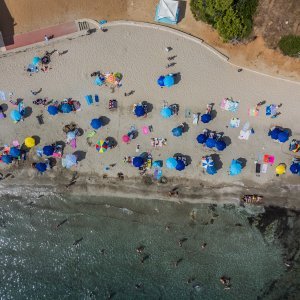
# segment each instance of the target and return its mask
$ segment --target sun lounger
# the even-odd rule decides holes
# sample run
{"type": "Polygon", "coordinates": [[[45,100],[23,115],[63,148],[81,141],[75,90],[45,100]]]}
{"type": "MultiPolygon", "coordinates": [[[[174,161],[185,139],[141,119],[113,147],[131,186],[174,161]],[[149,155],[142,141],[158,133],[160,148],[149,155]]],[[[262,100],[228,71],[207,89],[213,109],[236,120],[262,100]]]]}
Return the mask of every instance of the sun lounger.
{"type": "Polygon", "coordinates": [[[233,99],[224,98],[221,102],[220,107],[221,109],[232,112],[237,112],[239,106],[239,102],[237,101],[231,100],[233,99]]]}
{"type": "Polygon", "coordinates": [[[85,98],[86,102],[88,106],[92,104],[93,104],[93,99],[91,95],[86,95],[85,98]]]}
{"type": "Polygon", "coordinates": [[[199,120],[199,113],[195,113],[197,114],[193,114],[193,124],[196,125],[198,124],[199,120]]]}

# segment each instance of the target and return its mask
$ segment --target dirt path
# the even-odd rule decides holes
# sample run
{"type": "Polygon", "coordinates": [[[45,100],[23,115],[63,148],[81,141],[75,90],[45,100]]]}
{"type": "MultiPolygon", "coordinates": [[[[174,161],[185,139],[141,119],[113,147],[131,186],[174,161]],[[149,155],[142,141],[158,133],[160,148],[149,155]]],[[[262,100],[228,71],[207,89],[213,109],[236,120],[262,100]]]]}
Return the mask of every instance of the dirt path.
{"type": "MultiPolygon", "coordinates": [[[[0,0],[0,28],[7,33],[6,39],[8,40],[12,34],[18,34],[54,25],[71,21],[75,19],[83,18],[115,20],[129,20],[153,22],[155,7],[159,0],[98,0],[100,1],[89,0],[0,0]]],[[[203,23],[195,21],[189,8],[189,0],[186,3],[185,16],[179,24],[173,27],[201,38],[228,56],[232,62],[242,66],[246,66],[268,74],[277,75],[296,80],[300,80],[300,60],[286,57],[274,50],[267,48],[261,33],[259,29],[254,30],[258,37],[254,41],[246,45],[238,45],[234,46],[222,43],[217,34],[211,27],[203,23]]]]}

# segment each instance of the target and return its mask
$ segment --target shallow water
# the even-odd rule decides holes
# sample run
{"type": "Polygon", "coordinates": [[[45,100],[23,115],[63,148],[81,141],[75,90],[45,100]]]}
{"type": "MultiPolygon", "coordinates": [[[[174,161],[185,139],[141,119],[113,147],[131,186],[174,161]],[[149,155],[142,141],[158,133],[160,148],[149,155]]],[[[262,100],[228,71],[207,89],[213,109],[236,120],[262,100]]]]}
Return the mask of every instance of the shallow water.
{"type": "Polygon", "coordinates": [[[249,215],[245,210],[232,207],[217,207],[206,205],[182,204],[152,200],[107,198],[101,197],[65,197],[49,195],[38,198],[10,196],[2,196],[0,208],[0,272],[1,280],[0,295],[1,299],[104,299],[110,296],[114,299],[255,299],[268,289],[272,282],[285,274],[281,248],[278,243],[267,243],[258,229],[249,225],[248,219],[249,215]],[[230,290],[225,290],[219,280],[222,275],[230,276],[232,285],[230,290]],[[141,245],[145,247],[143,254],[138,254],[135,248],[141,245]],[[186,239],[180,248],[178,243],[179,239],[186,239]],[[204,250],[200,248],[204,242],[208,244],[204,250]],[[188,278],[195,278],[191,284],[187,283],[188,278]],[[149,257],[141,264],[141,257],[149,257]],[[176,260],[181,260],[176,268],[174,264],[176,260]],[[142,288],[136,289],[135,284],[141,284],[142,288]],[[56,226],[66,220],[60,227],[56,226]],[[171,230],[166,230],[166,224],[171,230]],[[73,245],[77,239],[78,245],[73,245]],[[193,211],[194,221],[191,216],[193,211]]]}

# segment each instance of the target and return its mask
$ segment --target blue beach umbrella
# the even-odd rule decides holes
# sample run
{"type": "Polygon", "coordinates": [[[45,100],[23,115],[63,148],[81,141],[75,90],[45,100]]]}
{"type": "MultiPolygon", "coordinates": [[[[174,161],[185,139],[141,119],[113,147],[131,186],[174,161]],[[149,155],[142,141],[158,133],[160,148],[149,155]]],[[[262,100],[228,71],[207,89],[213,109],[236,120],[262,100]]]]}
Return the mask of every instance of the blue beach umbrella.
{"type": "Polygon", "coordinates": [[[135,108],[134,113],[137,117],[141,117],[145,115],[145,110],[143,106],[141,105],[137,105],[135,108]]]}
{"type": "Polygon", "coordinates": [[[211,157],[207,156],[206,157],[202,159],[202,166],[205,170],[206,169],[209,167],[213,167],[214,166],[213,159],[212,161],[211,157]]]}
{"type": "Polygon", "coordinates": [[[283,143],[287,141],[288,141],[289,137],[289,133],[287,131],[283,131],[278,134],[278,138],[279,142],[283,143]]]}
{"type": "Polygon", "coordinates": [[[144,161],[142,157],[138,156],[139,157],[134,157],[133,160],[133,166],[137,168],[141,167],[144,163],[144,161]]]}
{"type": "Polygon", "coordinates": [[[99,118],[95,119],[97,118],[93,119],[92,120],[90,124],[93,129],[98,129],[102,127],[102,123],[100,119],[99,118]]]}
{"type": "Polygon", "coordinates": [[[104,82],[100,77],[96,77],[95,82],[96,85],[100,86],[104,84],[104,82]]]}
{"type": "Polygon", "coordinates": [[[205,143],[208,137],[207,136],[203,134],[199,134],[197,137],[197,142],[201,144],[205,143]]]}
{"type": "Polygon", "coordinates": [[[22,117],[19,111],[17,110],[12,110],[10,114],[11,119],[15,122],[19,122],[20,121],[22,117]]]}
{"type": "Polygon", "coordinates": [[[158,161],[154,161],[152,165],[154,167],[162,167],[163,166],[163,162],[160,160],[156,160],[158,161]]]}
{"type": "Polygon", "coordinates": [[[64,113],[70,113],[72,111],[72,107],[71,105],[67,103],[63,103],[60,108],[63,114],[64,113]]]}
{"type": "Polygon", "coordinates": [[[212,138],[208,138],[206,141],[206,145],[208,148],[212,148],[215,147],[216,143],[216,140],[212,138]]]}
{"type": "Polygon", "coordinates": [[[230,167],[230,175],[233,176],[240,174],[242,170],[242,166],[241,163],[236,160],[232,160],[230,167]]]}
{"type": "Polygon", "coordinates": [[[170,118],[172,115],[172,111],[169,107],[165,107],[161,109],[160,113],[163,118],[170,118]]]}
{"type": "Polygon", "coordinates": [[[57,107],[53,105],[49,105],[47,109],[47,110],[50,115],[54,115],[58,114],[58,108],[57,107]]]}
{"type": "Polygon", "coordinates": [[[172,132],[173,136],[178,137],[182,136],[183,132],[182,126],[181,128],[180,126],[175,128],[172,130],[172,132]]]}
{"type": "Polygon", "coordinates": [[[280,128],[276,127],[271,131],[270,131],[268,135],[271,136],[272,139],[277,140],[278,138],[279,133],[283,132],[282,131],[280,128]]]}
{"type": "Polygon", "coordinates": [[[176,170],[181,171],[185,169],[185,165],[183,161],[181,160],[179,160],[177,161],[176,170]]]}
{"type": "Polygon", "coordinates": [[[216,143],[215,148],[216,146],[217,150],[222,151],[226,148],[226,143],[222,140],[218,140],[216,143]]]}
{"type": "Polygon", "coordinates": [[[157,81],[157,84],[162,87],[164,86],[164,82],[165,76],[160,76],[157,81]]]}
{"type": "Polygon", "coordinates": [[[300,165],[299,163],[295,163],[295,162],[290,166],[290,170],[292,174],[296,174],[300,173],[300,165]]]}
{"type": "Polygon", "coordinates": [[[177,164],[177,160],[175,158],[171,157],[167,159],[166,162],[166,167],[170,169],[172,169],[176,168],[177,164]]]}
{"type": "Polygon", "coordinates": [[[207,174],[212,175],[216,174],[217,172],[214,166],[209,166],[209,168],[208,166],[206,170],[207,174]]]}
{"type": "Polygon", "coordinates": [[[209,123],[211,120],[212,119],[210,114],[205,114],[201,115],[201,121],[204,123],[209,123]]]}
{"type": "Polygon", "coordinates": [[[72,166],[77,165],[77,157],[75,155],[71,154],[67,154],[65,158],[63,160],[62,158],[62,163],[63,167],[68,168],[66,169],[70,169],[72,166]]]}
{"type": "Polygon", "coordinates": [[[14,158],[18,158],[21,154],[21,150],[15,147],[11,147],[10,150],[9,155],[10,155],[14,158]]]}
{"type": "Polygon", "coordinates": [[[54,147],[50,145],[46,145],[48,146],[44,146],[43,149],[43,154],[47,156],[52,156],[54,152],[54,147]]]}
{"type": "Polygon", "coordinates": [[[175,82],[174,80],[174,76],[172,75],[168,75],[164,77],[164,86],[169,87],[173,86],[175,82]]]}
{"type": "Polygon", "coordinates": [[[10,155],[3,155],[1,159],[3,163],[8,164],[12,163],[13,157],[10,155]]]}
{"type": "Polygon", "coordinates": [[[36,163],[35,167],[38,171],[42,173],[46,171],[47,169],[47,165],[46,163],[38,162],[40,163],[36,163]]]}
{"type": "Polygon", "coordinates": [[[34,57],[32,60],[32,64],[35,65],[39,64],[40,60],[41,61],[40,57],[34,57]]]}

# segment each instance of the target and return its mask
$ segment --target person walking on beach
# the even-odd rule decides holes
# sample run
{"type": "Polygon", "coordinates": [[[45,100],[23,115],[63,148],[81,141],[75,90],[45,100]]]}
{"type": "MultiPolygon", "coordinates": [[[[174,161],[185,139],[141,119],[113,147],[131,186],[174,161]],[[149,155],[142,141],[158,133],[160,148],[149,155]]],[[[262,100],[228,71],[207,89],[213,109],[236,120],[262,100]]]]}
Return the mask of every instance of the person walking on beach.
{"type": "Polygon", "coordinates": [[[46,34],[44,37],[45,42],[48,43],[49,42],[49,38],[46,34]]]}

